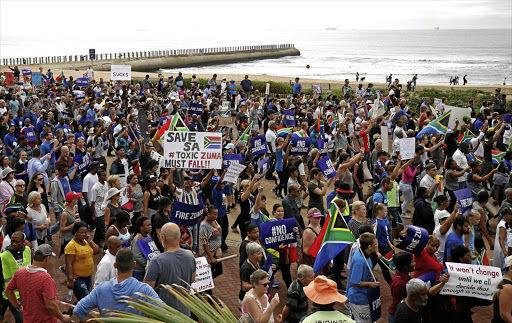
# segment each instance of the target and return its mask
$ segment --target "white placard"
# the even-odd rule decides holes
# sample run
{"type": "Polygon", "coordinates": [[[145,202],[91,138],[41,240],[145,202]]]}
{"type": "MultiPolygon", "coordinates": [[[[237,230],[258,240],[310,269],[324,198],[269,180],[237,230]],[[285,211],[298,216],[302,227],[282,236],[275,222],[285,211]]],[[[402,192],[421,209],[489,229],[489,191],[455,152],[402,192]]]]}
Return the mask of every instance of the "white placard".
{"type": "Polygon", "coordinates": [[[197,292],[201,292],[215,288],[214,287],[214,282],[212,276],[211,269],[205,257],[200,257],[195,259],[196,263],[196,276],[195,280],[191,285],[193,293],[197,292]]]}
{"type": "Polygon", "coordinates": [[[224,101],[222,101],[221,109],[219,110],[230,110],[231,106],[231,102],[226,100],[224,101]]]}
{"type": "Polygon", "coordinates": [[[158,162],[160,167],[164,167],[163,165],[165,164],[164,159],[162,155],[158,153],[153,150],[154,151],[151,151],[150,157],[158,162]]]}
{"type": "Polygon", "coordinates": [[[107,116],[103,116],[102,118],[104,121],[104,126],[107,127],[112,123],[111,118],[107,116]]]}
{"type": "Polygon", "coordinates": [[[448,281],[440,292],[443,295],[450,295],[472,297],[483,299],[492,300],[494,294],[498,292],[498,285],[502,279],[501,268],[491,266],[473,265],[458,263],[447,262],[446,264],[450,277],[448,281]]]}
{"type": "Polygon", "coordinates": [[[399,139],[400,149],[400,153],[402,160],[408,160],[414,158],[415,152],[415,138],[401,138],[403,139],[399,139]]]}
{"type": "Polygon", "coordinates": [[[381,137],[383,150],[389,153],[389,138],[388,127],[386,126],[381,126],[381,137]]]}
{"type": "Polygon", "coordinates": [[[444,113],[451,111],[451,115],[450,117],[448,126],[452,129],[455,127],[455,121],[458,120],[460,125],[463,121],[463,117],[466,116],[471,117],[471,108],[463,108],[446,105],[444,105],[444,113]]]}
{"type": "Polygon", "coordinates": [[[164,151],[163,159],[165,168],[181,168],[204,169],[210,169],[214,168],[219,169],[223,168],[222,148],[222,134],[209,132],[194,132],[166,131],[162,139],[164,151]]]}
{"type": "Polygon", "coordinates": [[[121,189],[120,197],[121,195],[120,205],[123,205],[129,202],[129,200],[127,186],[121,189]]]}
{"type": "Polygon", "coordinates": [[[268,96],[270,93],[270,83],[266,83],[266,87],[265,94],[268,96]]]}
{"type": "Polygon", "coordinates": [[[231,163],[226,172],[224,176],[224,181],[235,184],[238,182],[238,178],[240,174],[246,167],[245,165],[237,163],[231,163]]]}
{"type": "Polygon", "coordinates": [[[111,80],[131,81],[131,65],[111,65],[111,80]]]}

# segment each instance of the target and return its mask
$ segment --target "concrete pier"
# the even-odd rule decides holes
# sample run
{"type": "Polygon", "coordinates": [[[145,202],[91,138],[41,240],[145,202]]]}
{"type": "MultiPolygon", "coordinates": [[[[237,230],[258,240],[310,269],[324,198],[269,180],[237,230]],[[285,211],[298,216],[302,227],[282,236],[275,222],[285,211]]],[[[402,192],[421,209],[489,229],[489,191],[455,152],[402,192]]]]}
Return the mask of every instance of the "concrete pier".
{"type": "Polygon", "coordinates": [[[300,51],[295,48],[293,44],[280,44],[278,45],[265,45],[210,48],[154,51],[96,54],[95,60],[90,60],[88,55],[62,56],[37,57],[19,58],[4,58],[0,60],[0,65],[4,65],[17,66],[35,71],[42,65],[47,68],[73,70],[74,69],[86,69],[92,65],[95,71],[110,71],[110,65],[132,65],[132,71],[145,72],[155,71],[159,69],[168,69],[229,63],[282,57],[287,56],[300,56],[300,51]]]}

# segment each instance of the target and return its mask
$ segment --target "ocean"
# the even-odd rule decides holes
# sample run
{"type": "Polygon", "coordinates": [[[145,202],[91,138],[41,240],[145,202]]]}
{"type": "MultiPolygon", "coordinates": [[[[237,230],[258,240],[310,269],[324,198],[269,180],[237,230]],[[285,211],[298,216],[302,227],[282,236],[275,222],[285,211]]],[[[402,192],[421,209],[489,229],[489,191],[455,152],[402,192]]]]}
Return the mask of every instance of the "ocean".
{"type": "Polygon", "coordinates": [[[280,30],[266,29],[255,34],[247,33],[247,37],[213,37],[204,30],[188,30],[182,33],[164,33],[141,29],[120,36],[115,42],[99,37],[86,43],[78,38],[58,43],[27,39],[3,40],[1,57],[87,54],[89,48],[96,48],[96,53],[212,47],[266,44],[293,43],[301,52],[301,56],[228,64],[194,67],[163,71],[169,73],[181,71],[185,73],[256,74],[296,77],[296,76],[331,80],[355,79],[356,71],[368,82],[384,82],[387,75],[391,74],[405,84],[414,74],[418,74],[418,84],[449,84],[450,76],[458,76],[461,85],[463,76],[467,74],[468,84],[502,84],[506,76],[508,84],[512,84],[512,30],[383,30],[379,31],[359,30],[280,30]]]}

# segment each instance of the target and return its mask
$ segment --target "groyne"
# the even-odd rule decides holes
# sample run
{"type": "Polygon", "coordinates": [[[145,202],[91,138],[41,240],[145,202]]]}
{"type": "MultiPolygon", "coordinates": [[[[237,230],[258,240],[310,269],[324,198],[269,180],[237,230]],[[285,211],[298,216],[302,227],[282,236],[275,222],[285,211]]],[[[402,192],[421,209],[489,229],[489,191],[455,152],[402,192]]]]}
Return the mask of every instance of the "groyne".
{"type": "Polygon", "coordinates": [[[36,70],[40,66],[44,65],[44,68],[66,69],[70,70],[79,69],[86,69],[92,65],[95,71],[110,71],[110,65],[132,65],[132,71],[146,72],[155,71],[159,69],[169,69],[185,67],[211,65],[282,57],[287,56],[300,56],[300,51],[291,44],[277,44],[273,45],[264,45],[206,48],[152,51],[125,52],[119,53],[95,54],[95,59],[91,60],[89,55],[78,55],[56,56],[13,58],[4,58],[0,60],[0,65],[7,66],[17,66],[21,68],[36,70]]]}

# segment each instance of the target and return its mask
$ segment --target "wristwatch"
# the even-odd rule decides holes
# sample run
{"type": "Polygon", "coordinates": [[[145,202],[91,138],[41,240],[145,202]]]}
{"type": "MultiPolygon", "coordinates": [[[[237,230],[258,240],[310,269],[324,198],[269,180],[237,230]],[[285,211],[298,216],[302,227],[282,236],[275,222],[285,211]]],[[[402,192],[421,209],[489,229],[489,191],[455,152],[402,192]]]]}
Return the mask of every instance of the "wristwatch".
{"type": "Polygon", "coordinates": [[[21,304],[17,307],[16,308],[17,312],[22,306],[22,304],[21,304]]]}

